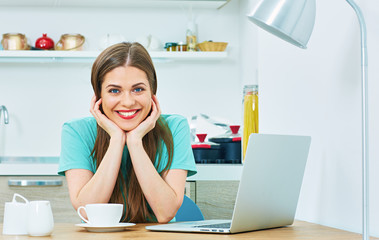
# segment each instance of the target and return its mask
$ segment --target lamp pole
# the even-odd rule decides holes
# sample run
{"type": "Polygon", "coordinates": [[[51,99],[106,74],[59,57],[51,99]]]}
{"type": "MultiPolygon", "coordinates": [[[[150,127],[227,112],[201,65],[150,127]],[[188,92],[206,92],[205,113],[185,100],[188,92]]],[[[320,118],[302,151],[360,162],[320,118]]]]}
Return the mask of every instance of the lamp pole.
{"type": "Polygon", "coordinates": [[[361,74],[362,116],[362,222],[363,226],[362,233],[364,240],[369,240],[369,183],[369,166],[368,168],[369,162],[368,161],[369,157],[368,152],[369,148],[368,143],[368,79],[367,70],[368,66],[367,49],[367,37],[366,26],[364,18],[360,8],[353,0],[346,0],[354,10],[358,18],[360,27],[361,43],[361,74]]]}

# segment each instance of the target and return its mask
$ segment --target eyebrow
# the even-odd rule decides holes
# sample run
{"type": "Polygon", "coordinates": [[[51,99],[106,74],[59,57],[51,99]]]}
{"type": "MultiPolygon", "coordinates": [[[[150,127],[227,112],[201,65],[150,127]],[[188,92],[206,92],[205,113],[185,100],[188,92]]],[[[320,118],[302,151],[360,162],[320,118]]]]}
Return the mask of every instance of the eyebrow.
{"type": "MultiPolygon", "coordinates": [[[[105,87],[107,88],[113,88],[111,87],[118,88],[123,88],[119,85],[115,84],[110,84],[105,87]]],[[[133,85],[132,84],[132,88],[136,87],[140,85],[142,85],[146,86],[146,84],[142,82],[138,82],[140,83],[137,83],[133,85]]]]}
{"type": "Polygon", "coordinates": [[[113,87],[117,88],[121,88],[121,86],[114,84],[110,84],[105,87],[107,88],[113,87]]]}
{"type": "Polygon", "coordinates": [[[146,87],[146,84],[142,82],[138,83],[135,84],[131,86],[134,87],[141,85],[145,85],[146,87]]]}

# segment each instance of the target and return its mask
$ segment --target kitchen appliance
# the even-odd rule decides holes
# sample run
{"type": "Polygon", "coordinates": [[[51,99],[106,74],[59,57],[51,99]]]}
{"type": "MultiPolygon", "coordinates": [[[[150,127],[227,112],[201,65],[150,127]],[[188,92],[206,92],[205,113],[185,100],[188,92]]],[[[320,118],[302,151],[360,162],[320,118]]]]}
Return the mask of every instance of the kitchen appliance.
{"type": "Polygon", "coordinates": [[[222,163],[221,152],[221,145],[213,142],[205,142],[205,137],[206,139],[207,134],[196,134],[200,142],[196,142],[192,144],[192,148],[196,164],[197,163],[222,163]]]}
{"type": "Polygon", "coordinates": [[[80,34],[63,34],[60,39],[55,46],[55,49],[58,50],[73,50],[78,51],[82,50],[85,41],[85,37],[80,34]]]}
{"type": "Polygon", "coordinates": [[[50,50],[50,49],[54,49],[54,44],[55,46],[53,39],[49,38],[45,32],[42,37],[38,38],[35,43],[35,47],[39,49],[50,50]]]}
{"type": "Polygon", "coordinates": [[[26,50],[30,49],[30,47],[27,42],[27,39],[25,35],[20,33],[5,33],[7,34],[3,34],[3,39],[2,37],[1,43],[3,47],[4,50],[26,50]]]}
{"type": "Polygon", "coordinates": [[[224,134],[211,138],[209,138],[209,141],[214,142],[220,144],[221,147],[220,152],[220,156],[223,160],[223,163],[241,163],[241,151],[242,153],[241,144],[241,137],[238,133],[240,126],[238,125],[230,125],[231,132],[229,132],[229,131],[224,134]]]}

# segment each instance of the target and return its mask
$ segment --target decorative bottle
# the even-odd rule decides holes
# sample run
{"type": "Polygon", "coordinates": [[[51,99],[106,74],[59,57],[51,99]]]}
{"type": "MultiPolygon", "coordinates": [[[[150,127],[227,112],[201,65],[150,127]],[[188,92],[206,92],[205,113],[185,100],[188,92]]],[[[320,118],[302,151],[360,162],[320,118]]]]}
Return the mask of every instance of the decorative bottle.
{"type": "Polygon", "coordinates": [[[196,25],[193,21],[189,21],[187,27],[186,35],[187,51],[196,51],[197,41],[197,36],[196,25]]]}

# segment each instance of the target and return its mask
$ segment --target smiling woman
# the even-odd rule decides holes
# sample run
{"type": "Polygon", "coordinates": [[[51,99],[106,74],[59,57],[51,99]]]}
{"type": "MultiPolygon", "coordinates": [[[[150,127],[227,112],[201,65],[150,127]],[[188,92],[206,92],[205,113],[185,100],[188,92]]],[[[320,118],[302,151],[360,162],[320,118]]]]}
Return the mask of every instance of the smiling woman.
{"type": "Polygon", "coordinates": [[[122,129],[125,131],[129,131],[137,127],[139,123],[143,121],[151,110],[152,102],[152,95],[148,80],[145,72],[135,67],[129,66],[121,66],[106,74],[102,84],[104,87],[101,91],[102,106],[105,114],[122,129]]]}
{"type": "Polygon", "coordinates": [[[178,115],[161,115],[160,105],[155,95],[157,91],[157,82],[156,73],[150,56],[144,47],[138,43],[122,43],[111,46],[102,52],[93,64],[91,80],[95,96],[92,98],[90,111],[94,117],[73,120],[64,124],[62,131],[61,150],[59,174],[66,175],[71,201],[76,210],[80,206],[92,203],[123,203],[124,211],[122,221],[129,222],[165,222],[172,221],[183,200],[186,177],[196,173],[196,168],[190,142],[189,126],[185,118],[178,115]]]}

